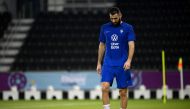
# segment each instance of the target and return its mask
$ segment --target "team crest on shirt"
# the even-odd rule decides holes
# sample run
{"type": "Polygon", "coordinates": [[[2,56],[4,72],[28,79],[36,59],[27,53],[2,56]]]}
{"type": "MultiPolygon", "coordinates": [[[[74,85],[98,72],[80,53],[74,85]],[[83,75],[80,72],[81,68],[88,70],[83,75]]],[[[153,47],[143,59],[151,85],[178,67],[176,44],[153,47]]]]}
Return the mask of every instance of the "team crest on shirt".
{"type": "Polygon", "coordinates": [[[123,33],[123,29],[121,29],[120,31],[121,35],[123,33]]]}
{"type": "Polygon", "coordinates": [[[118,40],[118,35],[117,34],[113,34],[111,37],[111,40],[115,42],[116,41],[118,40]]]}

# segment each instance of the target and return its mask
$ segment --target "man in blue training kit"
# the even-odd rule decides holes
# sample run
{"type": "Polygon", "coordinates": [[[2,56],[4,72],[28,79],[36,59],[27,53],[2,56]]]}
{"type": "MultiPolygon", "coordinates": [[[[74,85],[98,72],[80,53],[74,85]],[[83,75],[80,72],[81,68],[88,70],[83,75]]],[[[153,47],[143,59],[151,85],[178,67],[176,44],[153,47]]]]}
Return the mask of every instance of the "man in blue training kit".
{"type": "Polygon", "coordinates": [[[97,71],[101,76],[102,97],[103,105],[104,105],[104,109],[110,109],[109,96],[109,89],[113,82],[113,79],[116,78],[117,86],[119,90],[121,102],[121,109],[126,109],[127,107],[127,91],[128,86],[132,85],[132,83],[130,71],[131,63],[134,52],[135,46],[135,34],[132,26],[122,21],[121,22],[122,15],[118,7],[113,7],[109,9],[109,14],[111,22],[105,24],[101,26],[101,29],[99,38],[100,44],[99,42],[98,58],[97,67],[97,71]],[[104,55],[104,58],[103,65],[101,65],[102,61],[104,55]]]}

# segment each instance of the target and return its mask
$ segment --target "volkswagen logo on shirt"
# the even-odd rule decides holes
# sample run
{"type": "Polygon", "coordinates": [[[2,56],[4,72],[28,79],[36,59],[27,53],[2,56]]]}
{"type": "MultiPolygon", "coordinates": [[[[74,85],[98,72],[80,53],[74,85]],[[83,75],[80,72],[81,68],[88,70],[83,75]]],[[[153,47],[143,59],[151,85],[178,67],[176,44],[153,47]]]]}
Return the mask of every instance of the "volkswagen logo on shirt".
{"type": "Polygon", "coordinates": [[[119,49],[119,43],[115,41],[118,41],[118,35],[117,34],[113,34],[112,36],[111,34],[111,40],[114,41],[110,43],[111,45],[111,49],[119,49]]]}
{"type": "Polygon", "coordinates": [[[113,34],[111,37],[112,42],[113,41],[117,41],[118,39],[118,38],[117,34],[113,34]]]}

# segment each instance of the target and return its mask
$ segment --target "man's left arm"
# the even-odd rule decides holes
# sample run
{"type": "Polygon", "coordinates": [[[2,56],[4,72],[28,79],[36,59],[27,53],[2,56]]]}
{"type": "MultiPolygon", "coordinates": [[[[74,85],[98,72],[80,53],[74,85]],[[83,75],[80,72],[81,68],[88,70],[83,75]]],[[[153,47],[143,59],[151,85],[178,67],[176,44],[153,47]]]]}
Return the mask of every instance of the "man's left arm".
{"type": "Polygon", "coordinates": [[[127,70],[130,69],[131,65],[131,62],[134,54],[135,48],[135,42],[133,41],[129,41],[128,44],[129,45],[128,58],[123,67],[126,71],[127,70]]]}

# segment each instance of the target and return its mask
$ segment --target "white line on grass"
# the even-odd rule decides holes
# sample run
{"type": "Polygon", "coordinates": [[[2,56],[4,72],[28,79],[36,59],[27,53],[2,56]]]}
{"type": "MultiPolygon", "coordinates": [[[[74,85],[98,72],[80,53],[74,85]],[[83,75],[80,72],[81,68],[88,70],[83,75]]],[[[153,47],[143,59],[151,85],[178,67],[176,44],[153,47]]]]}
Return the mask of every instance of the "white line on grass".
{"type": "Polygon", "coordinates": [[[43,108],[44,109],[45,108],[52,107],[67,106],[82,106],[93,105],[97,105],[97,103],[82,102],[78,103],[64,103],[64,100],[63,103],[56,104],[58,103],[52,104],[45,104],[41,105],[43,104],[38,105],[40,104],[35,104],[31,106],[27,105],[29,106],[21,106],[7,107],[9,108],[5,107],[5,109],[34,109],[43,108]]]}

